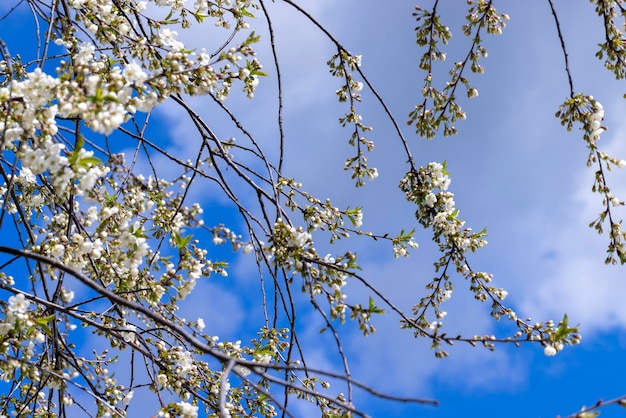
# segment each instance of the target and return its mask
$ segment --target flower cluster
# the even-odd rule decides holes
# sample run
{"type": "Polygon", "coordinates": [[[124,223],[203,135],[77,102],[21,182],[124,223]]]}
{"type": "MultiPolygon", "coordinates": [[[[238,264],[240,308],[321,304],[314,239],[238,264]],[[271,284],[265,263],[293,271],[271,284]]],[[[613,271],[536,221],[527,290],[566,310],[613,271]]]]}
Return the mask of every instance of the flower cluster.
{"type": "Polygon", "coordinates": [[[420,168],[417,172],[411,171],[401,180],[400,187],[408,201],[415,203],[418,207],[416,214],[417,221],[425,227],[433,229],[435,239],[442,249],[452,246],[462,253],[468,250],[475,251],[488,243],[482,238],[485,232],[474,233],[468,228],[463,229],[464,222],[458,218],[459,211],[455,206],[454,196],[451,192],[447,191],[451,181],[449,175],[445,169],[445,163],[430,162],[426,167],[420,168]]]}
{"type": "Polygon", "coordinates": [[[602,41],[598,44],[599,49],[595,56],[599,59],[604,60],[604,65],[608,70],[612,72],[617,79],[622,79],[626,77],[626,68],[624,58],[625,51],[622,41],[624,38],[626,29],[623,22],[623,14],[622,5],[615,1],[601,0],[593,0],[592,2],[595,6],[595,10],[598,16],[600,16],[603,24],[603,34],[602,41]]]}
{"type": "MultiPolygon", "coordinates": [[[[455,287],[450,276],[451,266],[470,283],[469,289],[476,299],[482,302],[491,302],[492,310],[491,315],[497,319],[504,317],[513,322],[519,330],[514,338],[523,337],[528,340],[540,341],[546,344],[576,344],[578,340],[577,328],[569,328],[560,331],[550,320],[545,324],[531,325],[518,318],[514,311],[501,303],[508,294],[506,290],[492,286],[492,274],[485,272],[477,272],[470,269],[466,259],[466,253],[475,251],[488,243],[484,240],[485,230],[475,233],[469,228],[463,228],[464,222],[458,218],[459,210],[456,208],[452,193],[448,191],[450,180],[445,163],[430,162],[427,166],[409,172],[400,182],[400,187],[409,201],[417,205],[416,217],[420,224],[433,231],[433,239],[438,245],[443,256],[435,263],[435,270],[441,273],[427,284],[426,289],[430,292],[413,307],[414,318],[405,322],[404,326],[415,330],[415,335],[431,338],[436,356],[444,357],[449,354],[439,346],[444,342],[452,344],[454,339],[446,338],[446,333],[441,331],[446,313],[440,306],[451,297],[455,287]],[[434,314],[435,320],[427,319],[434,314]]],[[[470,343],[480,342],[489,349],[494,349],[494,336],[476,336],[470,343]]]]}
{"type": "Polygon", "coordinates": [[[30,301],[25,298],[24,294],[20,293],[10,297],[7,305],[5,321],[0,324],[0,334],[5,335],[12,330],[24,323],[29,317],[29,311],[30,301]]]}
{"type": "Polygon", "coordinates": [[[602,197],[602,204],[604,208],[589,226],[597,230],[601,235],[604,231],[605,225],[608,221],[609,242],[605,264],[626,263],[626,233],[621,226],[621,222],[614,219],[612,208],[625,205],[623,201],[613,194],[607,182],[606,171],[610,171],[613,167],[622,168],[626,167],[626,160],[615,158],[600,150],[598,144],[601,134],[608,129],[602,122],[604,118],[604,107],[591,96],[586,96],[579,93],[563,102],[555,116],[560,118],[562,124],[570,131],[575,123],[582,123],[583,136],[589,151],[587,162],[588,168],[596,164],[595,180],[591,190],[602,197]]]}
{"type": "Polygon", "coordinates": [[[365,186],[365,178],[372,180],[379,176],[376,168],[367,166],[368,158],[365,154],[365,150],[369,152],[373,151],[374,147],[374,143],[363,136],[367,132],[372,130],[373,128],[362,123],[362,116],[356,112],[356,103],[361,101],[360,91],[363,89],[363,83],[355,80],[352,74],[355,71],[361,66],[361,55],[352,55],[342,48],[339,48],[339,50],[327,63],[332,75],[344,79],[344,84],[336,92],[340,102],[350,102],[350,110],[343,116],[339,120],[342,126],[352,125],[354,129],[349,141],[350,145],[356,148],[356,155],[346,159],[344,169],[352,171],[352,178],[356,180],[356,187],[365,186]]]}
{"type": "MultiPolygon", "coordinates": [[[[38,67],[29,73],[18,60],[0,62],[4,82],[0,85],[0,148],[6,158],[12,152],[17,161],[0,186],[3,209],[18,215],[25,226],[25,248],[77,272],[128,301],[144,305],[173,324],[184,325],[186,320],[176,317],[177,304],[192,292],[198,279],[217,273],[226,276],[226,262],[207,260],[207,251],[184,230],[202,226],[202,209],[197,205],[187,206],[182,203],[190,183],[187,177],[180,179],[182,193],[171,190],[173,183],[137,175],[126,167],[123,156],[110,153],[110,142],[98,144],[98,134],[110,135],[128,121],[145,112],[175,93],[212,94],[223,101],[237,82],[251,98],[263,73],[251,46],[260,39],[254,33],[214,55],[188,50],[168,23],[143,16],[147,3],[130,1],[120,5],[108,0],[71,0],[50,25],[57,45],[68,53],[56,62],[56,77],[38,67]],[[94,35],[79,39],[75,28],[79,26],[94,35]],[[74,135],[73,142],[58,133],[74,135]]],[[[0,332],[11,339],[14,353],[20,353],[21,360],[3,358],[3,377],[20,376],[23,399],[36,399],[37,406],[16,406],[21,413],[41,414],[49,407],[39,395],[43,383],[41,370],[45,370],[45,384],[61,393],[63,402],[68,408],[74,403],[67,380],[78,378],[98,388],[98,416],[123,415],[123,409],[131,403],[134,392],[118,385],[106,365],[105,354],[95,360],[84,358],[68,361],[75,355],[60,352],[74,346],[76,322],[109,340],[111,348],[122,349],[143,343],[145,359],[152,358],[142,330],[155,327],[145,318],[133,320],[128,309],[116,304],[98,315],[100,294],[83,294],[76,307],[75,282],[63,282],[64,275],[52,264],[43,263],[32,269],[31,281],[43,284],[50,307],[44,304],[43,311],[59,305],[66,305],[54,315],[38,318],[28,309],[30,302],[20,293],[10,298],[0,332]],[[55,345],[60,351],[50,358],[41,347],[50,321],[55,319],[55,345]]],[[[224,27],[230,27],[228,13],[234,17],[240,30],[248,27],[244,20],[252,15],[246,10],[256,7],[251,0],[232,2],[197,2],[196,20],[201,21],[209,13],[224,27]]],[[[208,370],[185,350],[172,353],[176,365],[169,380],[174,388],[198,373],[207,376],[208,370]]],[[[228,240],[246,253],[254,249],[226,227],[214,227],[215,241],[228,240]]],[[[156,6],[169,8],[183,19],[188,13],[183,1],[160,1],[156,6]]],[[[183,402],[174,405],[173,416],[195,416],[199,407],[183,402]]],[[[166,341],[174,335],[159,331],[157,340],[166,341]]],[[[204,321],[198,320],[193,333],[202,331],[204,321]]],[[[6,286],[15,285],[2,273],[6,286]]],[[[189,391],[179,390],[180,395],[189,398],[189,391]]]]}
{"type": "Polygon", "coordinates": [[[366,335],[376,330],[370,322],[371,315],[382,313],[382,310],[376,307],[371,299],[368,307],[364,307],[360,304],[350,304],[346,302],[348,295],[343,291],[353,271],[359,269],[356,253],[349,251],[339,256],[326,255],[321,257],[313,246],[312,235],[300,227],[297,228],[287,224],[280,219],[274,224],[273,234],[270,238],[268,246],[264,250],[276,265],[282,268],[299,274],[303,277],[302,291],[310,296],[312,301],[319,295],[325,296],[330,308],[330,319],[339,319],[342,324],[350,313],[350,318],[357,321],[362,332],[366,335]]]}
{"type": "Polygon", "coordinates": [[[462,29],[465,36],[472,38],[472,45],[470,51],[463,61],[455,62],[453,68],[449,71],[450,79],[441,90],[433,83],[436,61],[445,61],[447,54],[441,50],[441,45],[447,45],[452,36],[451,30],[441,22],[441,17],[433,10],[429,10],[416,6],[416,10],[413,14],[418,22],[416,29],[416,43],[426,49],[421,56],[419,66],[426,74],[421,92],[424,98],[409,114],[408,124],[414,124],[418,134],[425,138],[432,139],[443,125],[443,132],[446,137],[458,133],[454,122],[465,119],[466,115],[457,101],[456,90],[462,84],[466,90],[466,96],[470,99],[478,96],[478,90],[472,86],[464,73],[468,65],[473,73],[483,74],[484,70],[483,66],[479,64],[479,59],[486,58],[488,54],[482,43],[481,32],[486,29],[487,33],[494,35],[501,34],[509,18],[507,14],[499,13],[491,2],[477,1],[467,1],[470,6],[466,16],[467,23],[462,29]]]}
{"type": "Polygon", "coordinates": [[[588,131],[590,140],[595,141],[600,140],[600,134],[607,129],[601,124],[601,123],[604,118],[604,111],[603,107],[600,103],[596,101],[592,101],[593,105],[592,109],[593,113],[590,113],[588,117],[588,131]]]}
{"type": "Polygon", "coordinates": [[[417,249],[419,246],[415,240],[413,235],[415,231],[413,230],[406,234],[403,229],[399,235],[392,239],[394,257],[396,258],[409,256],[409,248],[413,249],[417,249]]]}
{"type": "Polygon", "coordinates": [[[287,199],[286,206],[293,211],[299,211],[303,213],[303,218],[307,225],[307,232],[313,232],[317,230],[328,231],[330,234],[330,243],[343,238],[349,238],[351,232],[361,235],[365,233],[359,229],[363,223],[363,211],[361,207],[340,209],[334,205],[330,199],[322,200],[309,194],[302,189],[302,184],[292,179],[280,178],[277,184],[277,190],[286,195],[287,199]],[[356,230],[348,227],[347,220],[356,230]],[[304,202],[300,204],[298,197],[303,198],[304,202]]]}

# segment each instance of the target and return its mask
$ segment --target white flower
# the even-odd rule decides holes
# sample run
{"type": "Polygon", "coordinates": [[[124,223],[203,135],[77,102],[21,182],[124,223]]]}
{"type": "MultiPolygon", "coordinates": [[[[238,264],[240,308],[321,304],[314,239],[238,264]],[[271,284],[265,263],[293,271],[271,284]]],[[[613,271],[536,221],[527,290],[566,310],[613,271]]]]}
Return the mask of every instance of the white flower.
{"type": "Polygon", "coordinates": [[[593,130],[590,135],[591,139],[596,140],[600,139],[600,136],[601,134],[604,130],[604,128],[600,127],[600,128],[593,130]]]}
{"type": "Polygon", "coordinates": [[[159,374],[157,377],[157,381],[160,385],[165,386],[167,383],[168,379],[166,375],[164,374],[159,374]]]}
{"type": "Polygon", "coordinates": [[[619,168],[623,168],[626,167],[626,160],[620,160],[617,165],[618,165],[619,168]]]}
{"type": "Polygon", "coordinates": [[[61,291],[61,300],[66,303],[70,303],[73,300],[74,296],[74,292],[70,290],[63,288],[61,291]]]}
{"type": "Polygon", "coordinates": [[[176,363],[176,374],[180,377],[184,377],[189,373],[195,371],[196,367],[193,362],[193,357],[191,353],[186,351],[180,353],[178,359],[176,363]]]}
{"type": "Polygon", "coordinates": [[[601,109],[589,115],[589,120],[592,124],[595,121],[601,121],[604,117],[604,111],[601,109]]]}
{"type": "Polygon", "coordinates": [[[196,280],[192,278],[188,278],[190,279],[186,281],[183,286],[181,286],[178,290],[179,297],[182,299],[186,298],[193,290],[194,289],[196,284],[196,280]]]}
{"type": "Polygon", "coordinates": [[[9,303],[8,310],[11,312],[17,313],[18,315],[26,313],[30,305],[30,300],[26,299],[24,294],[20,293],[16,295],[9,298],[9,303]]]}
{"type": "Polygon", "coordinates": [[[287,244],[289,247],[293,247],[300,248],[304,247],[307,243],[312,238],[310,233],[306,232],[300,231],[293,227],[290,227],[290,231],[291,235],[288,239],[287,244]]]}
{"type": "Polygon", "coordinates": [[[125,406],[128,406],[130,402],[133,397],[134,393],[135,392],[131,391],[127,393],[122,400],[122,404],[125,406]]]}
{"type": "Polygon", "coordinates": [[[127,331],[121,331],[120,333],[125,341],[129,343],[134,342],[136,337],[135,333],[136,327],[133,325],[129,324],[122,328],[123,329],[127,331]]]}
{"type": "Polygon", "coordinates": [[[363,213],[361,210],[354,215],[354,226],[357,228],[361,227],[363,222],[363,213]]]}
{"type": "Polygon", "coordinates": [[[32,184],[36,183],[36,178],[32,171],[28,168],[25,167],[20,170],[20,174],[18,180],[20,183],[25,185],[32,184]]]}
{"type": "Polygon", "coordinates": [[[409,254],[408,253],[404,247],[393,247],[394,257],[398,258],[401,257],[405,257],[409,254]]]}
{"type": "Polygon", "coordinates": [[[255,359],[258,363],[263,364],[265,365],[270,363],[272,358],[269,354],[265,354],[260,356],[255,356],[255,359]]]}
{"type": "Polygon", "coordinates": [[[79,179],[78,189],[83,192],[85,192],[93,189],[95,185],[97,180],[108,172],[108,168],[103,168],[96,166],[91,168],[85,172],[80,174],[79,179]]]}
{"type": "Polygon", "coordinates": [[[0,335],[5,335],[14,328],[14,325],[11,323],[4,322],[0,322],[0,335]]]}
{"type": "Polygon", "coordinates": [[[196,325],[199,331],[202,331],[205,327],[206,326],[204,321],[203,318],[199,317],[196,322],[196,325]]]}
{"type": "Polygon", "coordinates": [[[557,354],[557,351],[555,347],[551,345],[549,345],[544,348],[544,354],[547,356],[553,356],[557,354]]]}
{"type": "Polygon", "coordinates": [[[180,413],[180,417],[183,418],[197,418],[198,414],[198,406],[195,406],[185,402],[180,402],[176,404],[178,406],[180,413]]]}
{"type": "Polygon", "coordinates": [[[91,43],[85,42],[80,45],[78,54],[74,57],[75,65],[87,65],[94,55],[95,47],[91,43]]]}
{"type": "Polygon", "coordinates": [[[142,69],[140,65],[134,62],[132,62],[125,66],[123,73],[124,76],[128,82],[140,84],[144,82],[148,77],[148,76],[142,69]]]}
{"type": "Polygon", "coordinates": [[[593,120],[590,124],[590,130],[594,131],[595,130],[599,129],[601,126],[601,124],[599,120],[593,120]]]}
{"type": "Polygon", "coordinates": [[[57,244],[51,248],[50,251],[50,255],[53,257],[60,257],[63,255],[65,248],[62,244],[57,244]]]}
{"type": "Polygon", "coordinates": [[[161,44],[165,46],[170,46],[173,50],[178,51],[185,48],[182,42],[176,40],[177,36],[178,36],[178,32],[172,31],[168,28],[164,28],[159,34],[159,39],[161,44]]]}
{"type": "Polygon", "coordinates": [[[448,214],[447,212],[438,212],[433,219],[433,225],[439,225],[444,224],[447,222],[447,218],[448,214]]]}
{"type": "Polygon", "coordinates": [[[455,203],[452,197],[447,197],[447,199],[445,201],[445,211],[450,213],[454,212],[455,204],[455,203]]]}
{"type": "Polygon", "coordinates": [[[437,201],[437,198],[435,194],[431,193],[430,193],[426,196],[425,200],[427,205],[432,208],[437,201]]]}
{"type": "Polygon", "coordinates": [[[45,342],[46,338],[44,334],[41,332],[37,331],[35,335],[34,340],[39,343],[41,343],[45,342]]]}
{"type": "Polygon", "coordinates": [[[207,0],[196,0],[196,2],[194,4],[194,8],[195,8],[197,12],[203,12],[207,10],[208,9],[208,5],[207,0]]]}
{"type": "Polygon", "coordinates": [[[241,80],[245,80],[250,74],[250,71],[246,68],[242,68],[239,72],[238,78],[241,80]]]}

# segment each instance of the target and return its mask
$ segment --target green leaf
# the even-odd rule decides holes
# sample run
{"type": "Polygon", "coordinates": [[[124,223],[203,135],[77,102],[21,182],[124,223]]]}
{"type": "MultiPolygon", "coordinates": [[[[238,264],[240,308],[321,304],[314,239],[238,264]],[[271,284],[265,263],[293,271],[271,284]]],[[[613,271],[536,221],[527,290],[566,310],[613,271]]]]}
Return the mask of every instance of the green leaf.
{"type": "Polygon", "coordinates": [[[75,143],[73,152],[72,152],[68,158],[68,161],[71,166],[74,166],[78,158],[78,155],[79,151],[83,148],[84,142],[84,137],[80,134],[76,139],[76,143],[75,143]]]}
{"type": "Polygon", "coordinates": [[[474,236],[478,237],[485,236],[487,234],[487,230],[486,227],[482,227],[484,228],[480,231],[473,234],[474,236]]]}
{"type": "Polygon", "coordinates": [[[189,235],[185,237],[182,236],[175,232],[174,237],[175,243],[178,250],[181,251],[185,248],[191,239],[192,239],[193,235],[189,235]]]}
{"type": "Polygon", "coordinates": [[[274,350],[268,345],[267,344],[266,346],[259,348],[254,351],[254,355],[257,356],[270,355],[271,357],[274,353],[274,350]]]}
{"type": "Polygon", "coordinates": [[[575,332],[579,332],[577,327],[571,328],[569,327],[568,322],[568,318],[567,314],[564,314],[563,320],[562,320],[560,325],[556,332],[555,336],[557,341],[559,341],[565,338],[570,334],[575,332]]]}
{"type": "Polygon", "coordinates": [[[260,40],[260,35],[256,35],[255,37],[255,33],[253,30],[249,35],[247,39],[243,42],[243,45],[246,46],[251,44],[256,43],[260,40]]]}
{"type": "Polygon", "coordinates": [[[354,226],[356,227],[356,219],[355,215],[360,212],[361,208],[362,207],[356,207],[358,208],[350,209],[349,207],[345,210],[345,214],[354,226]]]}
{"type": "Polygon", "coordinates": [[[384,313],[384,309],[383,309],[376,307],[374,301],[372,297],[370,295],[369,302],[369,306],[368,311],[371,313],[381,314],[384,313]]]}
{"type": "Polygon", "coordinates": [[[198,23],[202,23],[205,17],[209,17],[206,15],[204,15],[199,12],[195,12],[197,13],[193,13],[193,15],[195,19],[198,23]]]}
{"type": "Polygon", "coordinates": [[[77,149],[82,149],[84,145],[84,137],[81,135],[79,135],[76,140],[76,142],[74,148],[77,149]]]}
{"type": "Polygon", "coordinates": [[[47,324],[55,319],[55,314],[52,314],[44,317],[40,317],[35,319],[35,323],[39,325],[47,325],[47,324]]]}
{"type": "Polygon", "coordinates": [[[148,238],[148,237],[144,232],[143,227],[136,228],[138,229],[133,230],[132,235],[136,237],[143,238],[148,238]]]}
{"type": "Polygon", "coordinates": [[[38,325],[45,331],[48,336],[52,336],[52,333],[48,325],[48,323],[54,320],[55,318],[55,314],[51,314],[51,315],[43,317],[37,318],[33,321],[38,325]]]}
{"type": "Polygon", "coordinates": [[[100,165],[104,164],[102,162],[99,158],[91,156],[92,157],[87,157],[83,158],[77,162],[77,166],[84,168],[88,168],[91,166],[96,165],[100,165]]]}
{"type": "Polygon", "coordinates": [[[178,18],[174,19],[171,19],[171,18],[173,14],[173,10],[171,10],[164,20],[163,20],[158,23],[163,24],[174,24],[178,23],[179,19],[178,18]]]}
{"type": "Polygon", "coordinates": [[[251,13],[245,9],[240,9],[239,12],[242,15],[247,17],[254,18],[255,16],[251,13]]]}

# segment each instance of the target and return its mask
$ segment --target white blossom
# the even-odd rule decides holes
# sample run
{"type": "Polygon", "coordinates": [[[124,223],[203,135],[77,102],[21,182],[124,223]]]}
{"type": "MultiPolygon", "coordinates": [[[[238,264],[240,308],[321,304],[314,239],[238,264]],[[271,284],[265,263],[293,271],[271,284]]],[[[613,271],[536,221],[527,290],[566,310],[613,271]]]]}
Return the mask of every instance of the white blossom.
{"type": "Polygon", "coordinates": [[[544,354],[547,356],[553,356],[557,354],[557,351],[555,347],[551,345],[549,345],[544,348],[544,354]]]}
{"type": "Polygon", "coordinates": [[[290,247],[301,248],[305,246],[312,238],[311,234],[297,229],[293,227],[289,227],[291,235],[288,239],[287,244],[290,247]]]}
{"type": "Polygon", "coordinates": [[[435,194],[434,193],[430,193],[426,196],[425,200],[426,204],[430,207],[432,208],[437,201],[437,198],[435,194]]]}
{"type": "Polygon", "coordinates": [[[122,328],[124,330],[120,332],[125,342],[130,343],[134,343],[136,339],[136,333],[135,335],[136,328],[133,324],[128,324],[122,328]]]}
{"type": "Polygon", "coordinates": [[[10,297],[8,301],[9,303],[8,307],[8,311],[17,315],[18,317],[23,318],[23,314],[27,312],[31,302],[27,299],[24,294],[18,292],[18,294],[10,297]]]}
{"type": "Polygon", "coordinates": [[[197,418],[198,414],[198,406],[195,406],[190,404],[186,402],[180,402],[176,404],[178,406],[181,418],[197,418]]]}
{"type": "Polygon", "coordinates": [[[127,81],[133,83],[141,84],[149,77],[143,70],[140,65],[135,62],[130,62],[132,63],[127,64],[124,69],[123,74],[127,81]]]}
{"type": "Polygon", "coordinates": [[[124,406],[128,406],[130,402],[134,395],[134,393],[133,391],[129,391],[124,397],[122,400],[122,403],[124,406]]]}
{"type": "Polygon", "coordinates": [[[203,330],[205,327],[206,326],[204,321],[203,318],[199,317],[196,321],[196,325],[199,331],[203,331],[203,330]]]}

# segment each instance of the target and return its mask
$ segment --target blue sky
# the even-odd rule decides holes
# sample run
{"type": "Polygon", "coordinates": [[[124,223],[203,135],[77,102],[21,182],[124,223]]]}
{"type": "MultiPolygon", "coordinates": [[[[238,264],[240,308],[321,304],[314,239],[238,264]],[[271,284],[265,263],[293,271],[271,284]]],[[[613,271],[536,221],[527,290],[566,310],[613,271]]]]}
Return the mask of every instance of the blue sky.
{"type": "MultiPolygon", "coordinates": [[[[481,416],[486,417],[550,417],[572,414],[583,405],[625,394],[626,306],[623,302],[626,286],[623,267],[603,265],[606,240],[587,227],[600,210],[600,198],[590,192],[594,171],[585,166],[587,152],[578,129],[568,134],[553,115],[568,94],[562,54],[547,1],[501,2],[495,6],[512,17],[502,36],[486,37],[485,75],[471,77],[480,95],[463,106],[469,119],[458,124],[459,134],[451,138],[420,139],[403,121],[420,98],[422,75],[416,68],[420,53],[414,40],[413,3],[364,0],[319,0],[305,7],[353,53],[364,55],[362,68],[401,123],[418,164],[446,160],[452,177],[451,189],[462,217],[475,231],[487,226],[489,245],[469,258],[474,269],[493,272],[495,284],[510,291],[507,300],[521,317],[532,316],[534,320],[560,319],[566,311],[572,323],[581,323],[582,343],[548,359],[540,346],[497,346],[494,353],[459,345],[450,349],[449,359],[436,360],[427,341],[419,341],[398,329],[398,319],[389,314],[377,320],[377,334],[364,339],[349,326],[343,334],[354,377],[391,394],[438,399],[440,407],[399,404],[357,396],[364,410],[374,416],[425,417],[481,416]]],[[[423,285],[434,276],[432,262],[438,257],[429,235],[413,218],[413,208],[405,203],[396,183],[406,169],[398,140],[379,106],[367,91],[359,108],[365,123],[375,127],[369,136],[377,145],[370,159],[381,175],[363,189],[355,190],[342,165],[350,149],[345,145],[350,132],[335,122],[345,109],[336,102],[334,92],[340,84],[328,74],[325,63],[334,52],[332,45],[294,10],[279,2],[266,2],[274,23],[285,91],[286,175],[296,177],[309,192],[332,199],[337,206],[364,206],[364,229],[380,232],[417,227],[420,248],[407,260],[394,260],[388,247],[361,241],[357,245],[365,276],[407,311],[423,294],[423,285]]],[[[626,158],[623,82],[616,82],[593,55],[602,38],[601,23],[589,2],[569,2],[555,1],[570,56],[575,90],[591,94],[605,106],[607,130],[599,145],[617,158],[626,158]]],[[[251,257],[234,258],[228,280],[217,279],[199,285],[198,292],[182,310],[190,315],[201,310],[209,333],[227,338],[252,332],[250,325],[263,324],[256,298],[245,290],[255,283],[255,272],[251,257]],[[221,321],[225,313],[233,316],[234,322],[221,321]]],[[[227,102],[264,144],[269,155],[276,155],[274,71],[265,47],[259,54],[269,78],[262,80],[254,101],[234,96],[227,102]]],[[[489,307],[476,303],[463,282],[459,282],[447,306],[446,328],[471,335],[511,331],[505,324],[495,324],[488,316],[489,307]]],[[[161,138],[176,155],[191,156],[195,147],[193,129],[182,120],[180,110],[168,102],[159,109],[159,126],[169,134],[161,138]]],[[[339,369],[335,352],[329,352],[327,341],[316,332],[322,324],[312,316],[301,322],[300,334],[315,367],[339,369]]],[[[448,51],[447,65],[465,55],[468,42],[460,33],[465,2],[442,2],[439,9],[455,34],[448,51]]],[[[222,199],[199,187],[191,198],[202,201],[207,224],[228,223],[233,228],[242,227],[222,199]]],[[[192,99],[224,138],[235,134],[205,98],[192,99]]],[[[211,32],[198,26],[180,37],[187,46],[200,47],[211,32]]],[[[611,173],[613,192],[626,199],[626,171],[611,173]]],[[[612,406],[602,411],[602,417],[624,416],[625,410],[612,406]]],[[[20,43],[6,34],[6,26],[0,32],[15,54],[20,43]]],[[[364,290],[354,286],[349,298],[367,298],[364,290]]],[[[267,37],[261,18],[256,31],[267,37]]],[[[304,406],[299,416],[310,416],[304,406]]]]}

